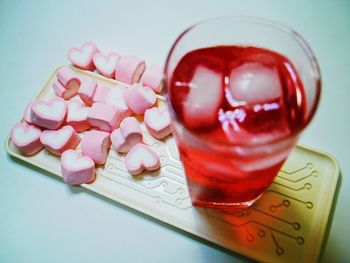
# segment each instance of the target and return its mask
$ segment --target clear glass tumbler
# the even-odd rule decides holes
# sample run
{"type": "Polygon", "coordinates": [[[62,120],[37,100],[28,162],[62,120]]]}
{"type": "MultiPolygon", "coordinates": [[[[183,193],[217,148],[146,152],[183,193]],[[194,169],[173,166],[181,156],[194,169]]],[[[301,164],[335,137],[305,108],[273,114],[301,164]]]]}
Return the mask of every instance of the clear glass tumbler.
{"type": "Polygon", "coordinates": [[[195,24],[186,30],[177,38],[170,51],[166,60],[164,86],[168,104],[172,118],[175,137],[185,171],[192,203],[197,206],[224,209],[244,209],[250,207],[270,185],[296,143],[301,131],[307,126],[313,117],[319,102],[321,85],[319,67],[314,55],[307,43],[299,34],[287,27],[264,19],[245,17],[224,17],[195,24]],[[278,53],[289,59],[299,76],[304,88],[305,112],[300,128],[285,136],[274,137],[261,141],[249,141],[239,140],[227,143],[206,139],[186,127],[181,119],[174,109],[174,99],[170,94],[170,86],[175,68],[183,57],[190,52],[199,49],[216,46],[251,46],[267,49],[278,53]]]}

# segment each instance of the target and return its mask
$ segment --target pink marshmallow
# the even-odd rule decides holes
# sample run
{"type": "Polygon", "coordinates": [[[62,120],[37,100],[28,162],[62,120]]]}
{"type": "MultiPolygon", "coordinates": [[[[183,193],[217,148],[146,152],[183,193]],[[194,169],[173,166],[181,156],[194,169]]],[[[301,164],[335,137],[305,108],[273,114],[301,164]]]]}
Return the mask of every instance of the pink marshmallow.
{"type": "Polygon", "coordinates": [[[109,78],[114,78],[115,74],[116,64],[119,59],[120,59],[120,55],[116,52],[113,52],[106,55],[105,55],[101,53],[96,53],[93,58],[93,61],[95,66],[99,73],[109,78]]]}
{"type": "Polygon", "coordinates": [[[146,110],[154,105],[156,101],[156,95],[152,89],[147,87],[142,87],[142,85],[138,84],[133,84],[132,87],[128,88],[124,94],[124,98],[126,103],[128,106],[134,113],[139,114],[143,114],[146,110]]]}
{"type": "Polygon", "coordinates": [[[79,77],[75,74],[73,70],[66,66],[62,66],[57,72],[57,79],[58,80],[53,83],[53,87],[57,95],[67,100],[71,98],[76,95],[80,87],[81,83],[79,77]]]}
{"type": "Polygon", "coordinates": [[[95,79],[88,77],[86,78],[84,78],[82,82],[79,90],[78,93],[79,96],[82,100],[87,106],[91,106],[93,103],[93,98],[97,89],[98,85],[95,79]]]}
{"type": "Polygon", "coordinates": [[[41,100],[33,102],[31,109],[31,119],[32,123],[47,129],[56,129],[60,127],[64,120],[66,115],[67,107],[65,99],[59,98],[55,98],[48,100],[41,100]]]}
{"type": "Polygon", "coordinates": [[[120,122],[122,119],[120,113],[117,108],[112,105],[105,104],[101,103],[94,103],[91,108],[88,115],[88,121],[92,126],[96,127],[101,130],[109,132],[113,131],[113,130],[119,126],[120,122]]]}
{"type": "Polygon", "coordinates": [[[70,185],[77,185],[85,183],[90,183],[94,181],[95,177],[95,165],[93,161],[90,157],[86,156],[82,156],[82,154],[75,150],[68,150],[62,153],[61,160],[61,169],[64,182],[70,185]]]}
{"type": "Polygon", "coordinates": [[[80,138],[76,131],[71,126],[67,125],[58,130],[47,130],[43,131],[40,137],[41,142],[47,150],[56,155],[60,155],[65,151],[69,149],[73,149],[79,144],[80,140],[80,138]]]}
{"type": "Polygon", "coordinates": [[[108,151],[111,145],[110,136],[110,134],[106,132],[92,130],[94,131],[90,131],[85,134],[81,141],[81,147],[82,153],[84,156],[88,156],[97,164],[104,164],[106,161],[108,153],[108,151]]]}
{"type": "Polygon", "coordinates": [[[145,170],[150,171],[154,171],[160,168],[160,163],[158,155],[149,147],[141,143],[139,143],[134,146],[127,154],[125,160],[125,164],[128,171],[133,175],[137,175],[141,173],[145,170]]]}
{"type": "Polygon", "coordinates": [[[154,107],[146,110],[144,117],[144,121],[147,129],[152,136],[158,139],[161,139],[167,136],[172,132],[170,115],[166,108],[165,107],[161,108],[158,108],[154,107]]]}
{"type": "Polygon", "coordinates": [[[143,139],[143,135],[138,122],[135,117],[128,117],[123,120],[120,124],[120,128],[115,130],[111,133],[111,139],[113,147],[119,152],[123,153],[127,153],[130,149],[138,143],[142,143],[143,139]]]}
{"type": "Polygon", "coordinates": [[[110,88],[110,89],[105,98],[105,103],[111,105],[115,106],[119,111],[122,117],[123,118],[128,117],[132,115],[132,112],[126,104],[124,97],[125,87],[121,85],[117,85],[115,86],[110,88]]]}
{"type": "Polygon", "coordinates": [[[132,84],[138,82],[146,67],[144,60],[141,59],[133,56],[126,56],[122,57],[117,61],[115,75],[115,79],[128,84],[132,84]]]}
{"type": "Polygon", "coordinates": [[[29,125],[33,124],[32,123],[30,115],[31,115],[31,107],[33,103],[34,102],[29,102],[31,103],[28,103],[25,109],[23,117],[24,121],[29,125]]]}
{"type": "Polygon", "coordinates": [[[96,68],[93,62],[93,57],[99,50],[95,44],[91,42],[87,42],[83,44],[81,48],[71,48],[68,52],[67,56],[71,63],[75,66],[81,69],[84,69],[92,71],[96,68]]]}
{"type": "Polygon", "coordinates": [[[65,87],[56,79],[53,84],[52,86],[57,96],[64,98],[64,94],[66,91],[65,87]]]}
{"type": "Polygon", "coordinates": [[[75,100],[75,99],[68,102],[67,111],[67,116],[66,120],[67,124],[71,126],[78,132],[82,132],[87,130],[91,128],[91,126],[87,119],[87,118],[90,108],[83,105],[83,103],[78,100],[75,100]]]}
{"type": "Polygon", "coordinates": [[[67,66],[62,66],[57,72],[57,80],[65,87],[69,86],[70,82],[75,81],[79,83],[78,87],[77,87],[78,89],[80,84],[80,80],[79,78],[73,70],[67,66]]]}
{"type": "Polygon", "coordinates": [[[142,76],[141,81],[143,85],[148,87],[152,88],[155,92],[160,93],[162,89],[162,84],[163,72],[161,68],[157,66],[150,66],[149,68],[148,66],[142,76]]]}
{"type": "Polygon", "coordinates": [[[30,126],[24,123],[18,123],[12,128],[11,133],[11,139],[12,141],[23,154],[28,155],[32,155],[36,153],[41,150],[43,146],[40,141],[41,130],[33,126],[30,126]]]}
{"type": "Polygon", "coordinates": [[[94,102],[104,103],[107,95],[109,93],[110,89],[109,87],[103,86],[98,85],[95,92],[93,99],[93,103],[94,102]]]}

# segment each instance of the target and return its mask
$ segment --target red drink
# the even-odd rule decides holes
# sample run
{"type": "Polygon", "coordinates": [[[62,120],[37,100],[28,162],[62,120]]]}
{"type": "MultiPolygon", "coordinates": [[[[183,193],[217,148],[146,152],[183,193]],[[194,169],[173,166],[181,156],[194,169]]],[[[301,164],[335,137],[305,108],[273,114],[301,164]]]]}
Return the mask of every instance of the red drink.
{"type": "Polygon", "coordinates": [[[187,129],[176,129],[175,133],[181,157],[185,170],[192,201],[195,205],[210,207],[246,207],[253,203],[271,183],[287,157],[296,140],[296,134],[304,128],[307,120],[306,111],[306,99],[302,83],[292,63],[285,57],[275,52],[265,49],[254,47],[230,46],[216,46],[192,51],[183,56],[176,66],[168,83],[168,94],[171,106],[177,119],[187,129]]]}

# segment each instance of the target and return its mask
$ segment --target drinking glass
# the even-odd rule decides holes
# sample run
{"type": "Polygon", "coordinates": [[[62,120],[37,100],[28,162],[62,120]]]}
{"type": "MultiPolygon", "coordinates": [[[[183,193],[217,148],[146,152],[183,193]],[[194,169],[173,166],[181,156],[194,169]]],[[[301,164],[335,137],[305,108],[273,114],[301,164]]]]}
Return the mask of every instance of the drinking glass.
{"type": "Polygon", "coordinates": [[[294,146],[301,132],[310,122],[314,115],[319,101],[321,84],[319,66],[313,53],[304,39],[292,29],[278,23],[263,19],[248,17],[224,17],[198,23],[188,28],[177,38],[168,55],[164,71],[164,89],[173,124],[174,134],[184,168],[191,199],[195,206],[223,209],[244,209],[250,207],[262,194],[272,182],[294,146]],[[274,51],[288,58],[293,65],[303,84],[306,102],[306,111],[301,128],[285,136],[254,143],[242,141],[225,143],[217,141],[207,140],[185,127],[183,123],[173,108],[173,102],[169,92],[170,85],[174,70],[184,55],[194,50],[210,47],[227,46],[253,46],[274,51]]]}

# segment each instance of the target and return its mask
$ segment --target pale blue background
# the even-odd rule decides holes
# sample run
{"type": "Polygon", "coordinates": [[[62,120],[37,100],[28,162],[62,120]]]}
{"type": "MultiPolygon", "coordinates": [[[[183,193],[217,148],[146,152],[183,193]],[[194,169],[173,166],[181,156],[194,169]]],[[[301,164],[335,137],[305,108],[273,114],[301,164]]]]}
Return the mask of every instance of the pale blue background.
{"type": "MultiPolygon", "coordinates": [[[[149,62],[162,63],[172,43],[178,34],[190,24],[206,18],[231,14],[260,16],[280,21],[292,27],[305,37],[315,52],[322,70],[323,91],[321,105],[316,117],[301,139],[301,143],[330,152],[339,160],[343,173],[343,180],[327,245],[322,258],[323,262],[350,262],[350,229],[349,224],[350,194],[350,164],[348,152],[350,148],[350,1],[193,1],[187,0],[165,1],[106,1],[102,4],[96,1],[7,1],[0,0],[0,120],[0,142],[4,141],[11,127],[18,119],[27,103],[44,83],[55,67],[67,63],[66,52],[70,47],[79,45],[86,40],[94,40],[103,50],[118,51],[123,54],[128,53],[143,57],[149,62]]],[[[0,262],[200,262],[243,262],[248,260],[193,238],[150,219],[108,200],[84,191],[72,190],[59,180],[12,160],[1,146],[0,153],[0,262]]]]}

